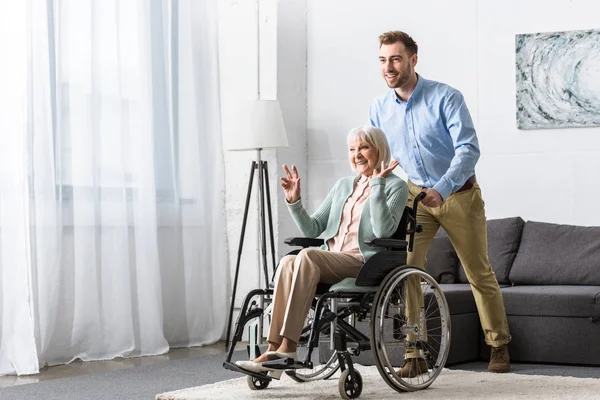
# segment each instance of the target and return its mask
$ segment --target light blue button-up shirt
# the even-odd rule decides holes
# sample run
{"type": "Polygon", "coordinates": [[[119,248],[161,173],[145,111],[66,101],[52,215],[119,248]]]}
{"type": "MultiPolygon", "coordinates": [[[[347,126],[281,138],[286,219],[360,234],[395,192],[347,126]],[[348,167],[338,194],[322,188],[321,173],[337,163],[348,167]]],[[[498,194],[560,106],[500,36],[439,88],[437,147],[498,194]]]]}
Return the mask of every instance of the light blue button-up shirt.
{"type": "Polygon", "coordinates": [[[480,154],[479,146],[473,122],[462,95],[459,91],[445,84],[425,79],[418,74],[418,82],[407,103],[400,100],[393,89],[383,96],[375,100],[368,111],[371,125],[382,129],[388,138],[393,158],[398,161],[412,183],[419,186],[436,189],[444,199],[464,185],[468,178],[474,175],[475,166],[480,154]]]}

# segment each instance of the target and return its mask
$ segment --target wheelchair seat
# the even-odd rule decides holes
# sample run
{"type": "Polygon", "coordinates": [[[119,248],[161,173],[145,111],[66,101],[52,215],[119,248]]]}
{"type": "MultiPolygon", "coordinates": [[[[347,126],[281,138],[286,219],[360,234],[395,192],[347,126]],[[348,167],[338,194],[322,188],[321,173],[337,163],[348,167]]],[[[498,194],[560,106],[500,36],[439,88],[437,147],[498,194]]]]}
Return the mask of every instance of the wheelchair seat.
{"type": "Polygon", "coordinates": [[[364,293],[375,292],[378,290],[378,286],[356,286],[356,278],[346,278],[341,281],[331,286],[328,290],[329,292],[340,293],[338,292],[351,293],[364,293]]]}

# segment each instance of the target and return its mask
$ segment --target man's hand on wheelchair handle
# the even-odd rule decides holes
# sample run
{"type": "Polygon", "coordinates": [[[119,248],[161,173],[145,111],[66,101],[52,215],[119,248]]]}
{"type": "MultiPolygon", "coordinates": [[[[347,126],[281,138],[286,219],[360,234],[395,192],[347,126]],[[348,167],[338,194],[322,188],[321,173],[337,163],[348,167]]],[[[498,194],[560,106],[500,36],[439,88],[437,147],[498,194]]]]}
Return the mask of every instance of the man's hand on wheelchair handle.
{"type": "Polygon", "coordinates": [[[428,207],[438,207],[442,205],[444,201],[439,193],[434,189],[423,188],[421,192],[426,193],[426,195],[421,201],[422,204],[428,207]]]}

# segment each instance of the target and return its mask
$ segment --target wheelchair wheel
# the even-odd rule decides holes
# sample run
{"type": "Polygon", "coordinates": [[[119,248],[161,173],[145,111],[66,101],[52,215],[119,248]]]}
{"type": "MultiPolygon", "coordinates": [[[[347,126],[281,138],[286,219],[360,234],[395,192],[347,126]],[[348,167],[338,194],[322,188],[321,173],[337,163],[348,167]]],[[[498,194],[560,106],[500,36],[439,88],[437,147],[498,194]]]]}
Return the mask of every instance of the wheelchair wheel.
{"type": "MultiPolygon", "coordinates": [[[[327,341],[320,341],[319,346],[313,349],[311,357],[313,364],[313,369],[304,368],[285,371],[287,375],[295,381],[300,383],[319,380],[326,380],[336,373],[339,368],[339,364],[336,351],[333,351],[329,356],[329,337],[324,335],[320,337],[327,341]],[[321,345],[325,347],[324,351],[320,352],[321,345]],[[326,360],[324,363],[320,361],[324,358],[326,360]]],[[[300,341],[297,348],[298,360],[302,361],[306,360],[308,353],[308,343],[305,341],[300,341]]],[[[311,308],[305,322],[305,327],[311,326],[314,318],[314,310],[311,308]]]]}
{"type": "Polygon", "coordinates": [[[269,385],[270,381],[269,380],[265,380],[248,375],[246,380],[248,385],[251,390],[262,390],[266,389],[269,385]]]}
{"type": "Polygon", "coordinates": [[[398,392],[413,391],[424,389],[432,384],[444,367],[450,347],[450,314],[445,297],[436,281],[424,271],[415,267],[404,266],[396,269],[387,275],[377,291],[372,307],[371,320],[371,346],[379,373],[387,384],[398,392]],[[412,370],[403,377],[398,370],[403,366],[405,355],[409,351],[427,363],[427,370],[412,370]]]}
{"type": "Polygon", "coordinates": [[[353,380],[349,369],[345,369],[342,373],[339,379],[338,384],[339,392],[342,399],[354,399],[359,397],[362,391],[363,387],[363,383],[361,374],[355,368],[354,372],[355,376],[353,380]]]}

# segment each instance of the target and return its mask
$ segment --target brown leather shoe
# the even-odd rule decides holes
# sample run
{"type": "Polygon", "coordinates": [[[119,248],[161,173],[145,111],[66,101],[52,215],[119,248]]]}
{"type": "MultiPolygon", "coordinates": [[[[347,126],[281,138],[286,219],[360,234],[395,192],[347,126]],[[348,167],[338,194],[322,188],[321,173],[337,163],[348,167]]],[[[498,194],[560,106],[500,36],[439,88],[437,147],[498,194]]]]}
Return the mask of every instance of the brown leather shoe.
{"type": "Polygon", "coordinates": [[[509,356],[508,345],[504,345],[496,348],[494,347],[491,348],[491,353],[490,362],[488,368],[488,372],[499,373],[504,373],[509,372],[510,368],[510,361],[509,356]]]}
{"type": "Polygon", "coordinates": [[[413,378],[417,376],[428,372],[428,368],[427,364],[425,360],[421,358],[410,358],[406,359],[401,369],[398,370],[397,373],[400,377],[405,378],[413,378]]]}

